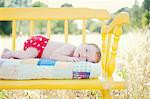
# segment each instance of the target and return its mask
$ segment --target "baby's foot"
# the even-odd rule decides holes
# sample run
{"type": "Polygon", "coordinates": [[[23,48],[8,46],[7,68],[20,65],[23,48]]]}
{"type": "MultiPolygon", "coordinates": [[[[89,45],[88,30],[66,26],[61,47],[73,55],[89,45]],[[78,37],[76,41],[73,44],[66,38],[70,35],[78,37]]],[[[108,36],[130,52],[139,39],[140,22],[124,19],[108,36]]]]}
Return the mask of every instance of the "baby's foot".
{"type": "Polygon", "coordinates": [[[2,54],[1,58],[2,57],[5,55],[3,54],[9,51],[9,49],[5,48],[2,53],[2,54]]]}
{"type": "Polygon", "coordinates": [[[11,58],[12,54],[10,50],[6,48],[3,50],[3,52],[1,58],[8,58],[6,59],[11,58]]]}

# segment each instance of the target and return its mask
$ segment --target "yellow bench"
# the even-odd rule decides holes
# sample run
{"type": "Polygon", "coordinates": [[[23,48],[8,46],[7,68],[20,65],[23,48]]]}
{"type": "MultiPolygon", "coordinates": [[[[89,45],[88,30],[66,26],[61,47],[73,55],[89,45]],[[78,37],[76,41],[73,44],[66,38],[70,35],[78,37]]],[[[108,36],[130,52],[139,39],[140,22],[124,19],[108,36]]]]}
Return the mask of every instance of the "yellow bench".
{"type": "Polygon", "coordinates": [[[21,81],[13,80],[0,80],[0,89],[95,89],[100,90],[102,95],[103,99],[111,99],[112,97],[110,93],[112,89],[124,89],[126,88],[125,83],[127,82],[123,81],[119,81],[115,80],[115,77],[112,77],[112,73],[113,73],[115,69],[116,57],[116,52],[118,48],[118,43],[120,36],[122,33],[122,28],[123,24],[127,24],[129,21],[129,17],[128,13],[124,12],[119,13],[109,25],[106,25],[106,20],[109,20],[111,17],[109,13],[105,10],[99,9],[77,8],[0,8],[0,20],[11,20],[12,22],[12,49],[15,50],[16,44],[16,21],[19,20],[30,20],[30,36],[34,35],[34,20],[47,20],[47,37],[50,38],[51,32],[51,20],[64,20],[64,29],[65,41],[67,44],[68,40],[68,20],[73,20],[78,19],[83,20],[82,39],[83,43],[86,43],[86,20],[90,19],[91,18],[96,18],[102,21],[101,27],[102,43],[102,60],[103,78],[104,80],[97,79],[75,80],[19,80],[21,81]],[[113,36],[113,41],[112,39],[113,36]]]}

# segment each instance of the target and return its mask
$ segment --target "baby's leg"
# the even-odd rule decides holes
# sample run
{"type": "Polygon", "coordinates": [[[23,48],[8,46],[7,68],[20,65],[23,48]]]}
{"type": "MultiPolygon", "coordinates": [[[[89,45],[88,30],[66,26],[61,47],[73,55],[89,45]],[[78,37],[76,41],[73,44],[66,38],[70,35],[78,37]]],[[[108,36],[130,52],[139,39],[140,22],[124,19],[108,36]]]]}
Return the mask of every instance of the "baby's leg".
{"type": "Polygon", "coordinates": [[[38,56],[38,50],[36,48],[30,47],[31,48],[27,48],[26,51],[10,51],[10,50],[5,53],[3,53],[2,58],[17,58],[21,59],[30,58],[34,58],[38,56]]]}
{"type": "Polygon", "coordinates": [[[1,59],[2,58],[6,58],[6,53],[10,51],[9,49],[5,48],[2,53],[1,59]]]}

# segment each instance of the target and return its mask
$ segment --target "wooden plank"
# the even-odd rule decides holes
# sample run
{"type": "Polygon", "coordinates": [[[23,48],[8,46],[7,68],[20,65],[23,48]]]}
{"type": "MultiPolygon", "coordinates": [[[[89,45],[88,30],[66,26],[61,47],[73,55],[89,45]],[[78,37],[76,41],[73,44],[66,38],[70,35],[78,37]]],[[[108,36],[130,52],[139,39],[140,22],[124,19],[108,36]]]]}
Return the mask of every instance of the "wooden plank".
{"type": "Polygon", "coordinates": [[[16,48],[16,20],[13,20],[12,23],[12,50],[15,50],[16,48]]]}
{"type": "Polygon", "coordinates": [[[65,39],[65,43],[68,43],[68,20],[65,20],[64,23],[64,33],[65,39]]]}
{"type": "Polygon", "coordinates": [[[82,43],[84,43],[85,45],[86,41],[86,20],[83,20],[82,29],[82,43]]]}
{"type": "Polygon", "coordinates": [[[51,21],[49,19],[47,22],[47,38],[50,39],[51,35],[51,21]]]}
{"type": "Polygon", "coordinates": [[[110,19],[110,15],[109,14],[106,10],[102,9],[97,9],[81,8],[0,8],[0,20],[47,20],[54,19],[58,20],[73,19],[82,19],[97,18],[102,20],[106,20],[110,19]]]}
{"type": "MultiPolygon", "coordinates": [[[[101,82],[97,79],[87,79],[85,80],[0,80],[0,89],[78,89],[76,90],[81,89],[101,89],[105,88],[102,86],[105,86],[105,82],[101,82]]],[[[112,82],[110,83],[112,87],[112,89],[124,89],[126,88],[125,85],[126,82],[120,81],[122,82],[112,82]]]]}
{"type": "Polygon", "coordinates": [[[30,36],[31,38],[34,34],[34,20],[30,20],[30,36]]]}

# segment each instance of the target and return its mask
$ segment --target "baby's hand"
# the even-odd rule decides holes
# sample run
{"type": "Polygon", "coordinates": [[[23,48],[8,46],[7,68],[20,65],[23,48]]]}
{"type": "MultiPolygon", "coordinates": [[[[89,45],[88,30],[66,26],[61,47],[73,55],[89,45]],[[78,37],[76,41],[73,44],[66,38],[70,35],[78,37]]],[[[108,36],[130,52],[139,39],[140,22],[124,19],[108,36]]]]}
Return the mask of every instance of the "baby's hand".
{"type": "Polygon", "coordinates": [[[77,57],[72,57],[72,62],[79,62],[81,60],[77,57]]]}

